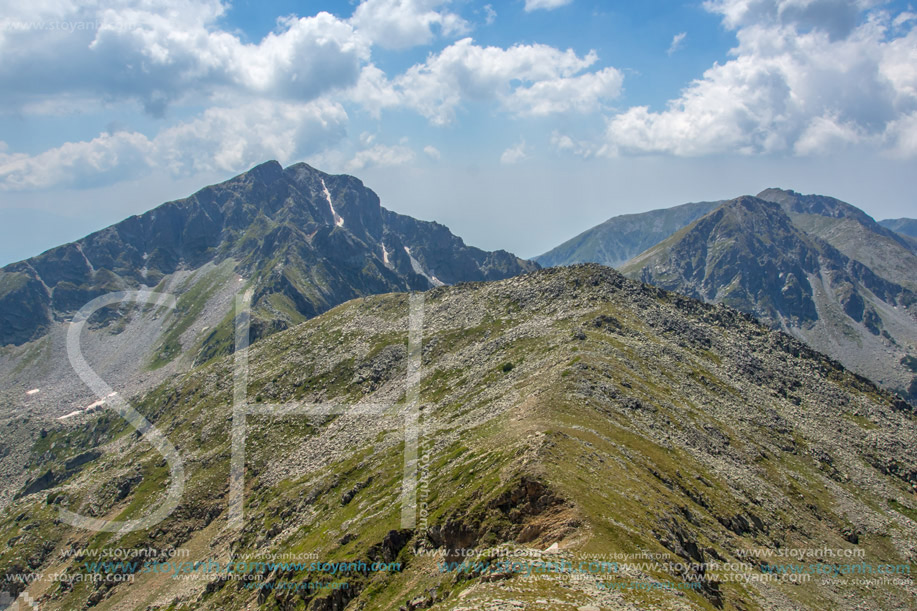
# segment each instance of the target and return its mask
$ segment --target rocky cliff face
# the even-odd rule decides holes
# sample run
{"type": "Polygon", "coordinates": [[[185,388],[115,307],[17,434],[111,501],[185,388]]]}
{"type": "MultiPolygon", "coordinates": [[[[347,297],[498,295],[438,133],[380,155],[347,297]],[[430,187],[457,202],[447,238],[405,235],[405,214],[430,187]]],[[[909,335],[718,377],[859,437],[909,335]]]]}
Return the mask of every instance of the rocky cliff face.
{"type": "Polygon", "coordinates": [[[817,195],[803,195],[790,190],[768,189],[756,196],[761,199],[778,203],[792,220],[795,225],[810,235],[823,239],[849,258],[858,261],[886,280],[917,291],[917,246],[915,242],[883,226],[858,208],[834,198],[817,195]]]}
{"type": "MultiPolygon", "coordinates": [[[[31,479],[0,521],[0,574],[60,572],[74,577],[65,585],[19,584],[46,609],[366,609],[504,610],[785,609],[907,609],[914,595],[913,580],[869,586],[853,582],[849,573],[822,578],[831,567],[912,566],[917,558],[917,461],[912,450],[917,434],[913,408],[798,341],[724,305],[712,305],[631,280],[598,265],[543,270],[497,282],[434,288],[426,293],[422,321],[418,427],[404,429],[410,338],[407,294],[358,299],[252,345],[248,393],[254,404],[286,406],[248,419],[244,528],[233,530],[227,518],[234,360],[218,359],[139,398],[137,408],[180,449],[186,470],[185,493],[174,514],[152,528],[128,534],[102,534],[74,529],[57,520],[59,508],[115,519],[138,519],[158,507],[170,477],[163,458],[113,414],[96,414],[47,430],[31,450],[31,479]],[[139,568],[88,568],[104,550],[163,550],[141,558],[139,568]],[[264,563],[239,572],[249,581],[208,568],[231,560],[264,563]],[[342,414],[308,417],[301,411],[317,403],[338,405],[342,414]],[[93,571],[132,575],[133,580],[76,580],[93,571]],[[169,572],[143,571],[143,562],[178,562],[169,572]],[[405,449],[411,430],[417,433],[417,463],[405,449]],[[402,486],[410,465],[417,466],[417,487],[402,486]],[[405,506],[417,508],[415,523],[402,521],[405,506]],[[399,563],[396,569],[372,570],[372,562],[399,563]],[[392,407],[368,414],[374,403],[392,407]],[[326,563],[349,563],[332,571],[326,563]]],[[[772,203],[737,202],[735,216],[772,213],[772,203]]]]}
{"type": "Polygon", "coordinates": [[[917,352],[917,297],[911,289],[886,279],[856,259],[852,259],[826,241],[799,228],[785,210],[807,210],[815,214],[864,216],[860,210],[827,197],[775,202],[747,196],[730,201],[622,266],[622,271],[629,276],[708,301],[724,303],[754,315],[801,338],[864,375],[917,400],[913,373],[904,363],[917,352]],[[800,200],[808,206],[799,209],[800,200]]]}
{"type": "Polygon", "coordinates": [[[90,299],[113,290],[163,286],[178,270],[193,270],[230,259],[237,262],[236,270],[256,290],[257,334],[262,335],[301,321],[355,296],[410,289],[424,289],[436,284],[501,278],[534,269],[534,265],[504,253],[488,253],[469,247],[440,224],[419,222],[382,209],[377,195],[352,176],[331,176],[301,163],[285,169],[272,160],[220,185],[208,187],[184,200],[172,202],[34,258],[4,267],[0,274],[0,344],[20,344],[42,337],[56,321],[65,320],[90,299]]]}

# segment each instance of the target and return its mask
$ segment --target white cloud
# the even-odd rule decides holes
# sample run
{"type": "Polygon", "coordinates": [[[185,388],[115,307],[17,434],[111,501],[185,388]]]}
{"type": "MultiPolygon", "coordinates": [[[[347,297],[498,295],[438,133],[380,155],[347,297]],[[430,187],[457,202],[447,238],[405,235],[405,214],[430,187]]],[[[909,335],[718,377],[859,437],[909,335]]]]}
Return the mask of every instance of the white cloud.
{"type": "Polygon", "coordinates": [[[437,25],[444,36],[462,35],[471,30],[469,24],[457,14],[438,9],[450,0],[364,0],[357,8],[350,21],[360,33],[368,37],[373,43],[385,48],[400,49],[429,44],[434,38],[432,27],[437,25]]]}
{"type": "Polygon", "coordinates": [[[845,37],[856,27],[862,11],[883,3],[883,0],[706,0],[703,5],[708,11],[721,14],[726,27],[733,29],[750,26],[788,25],[803,29],[818,29],[827,33],[833,38],[845,37]]]}
{"type": "Polygon", "coordinates": [[[285,163],[322,150],[344,139],[347,114],[339,104],[320,100],[304,104],[257,102],[234,108],[210,108],[195,119],[164,129],[151,140],[141,133],[124,131],[102,134],[90,141],[70,142],[36,155],[0,153],[0,191],[18,191],[64,187],[85,187],[112,183],[142,175],[154,168],[165,168],[175,176],[216,171],[225,172],[240,171],[272,157],[285,163]]]}
{"type": "Polygon", "coordinates": [[[469,37],[451,45],[435,55],[431,55],[424,64],[414,66],[393,81],[392,86],[402,104],[416,110],[435,124],[444,125],[452,122],[463,100],[482,102],[497,101],[503,109],[517,115],[544,115],[559,112],[588,112],[599,108],[602,101],[619,95],[622,78],[619,72],[610,67],[594,73],[580,74],[599,59],[593,51],[580,58],[572,50],[562,51],[546,45],[517,45],[507,49],[476,46],[469,37]]]}
{"type": "Polygon", "coordinates": [[[144,135],[134,132],[120,132],[116,134],[102,134],[91,141],[68,143],[33,156],[22,154],[10,154],[0,153],[0,190],[11,191],[43,189],[59,185],[85,187],[137,177],[148,170],[147,159],[155,146],[144,135]]]}
{"type": "MultiPolygon", "coordinates": [[[[118,109],[128,126],[138,107],[163,120],[174,107],[185,116],[192,107],[196,116],[139,131],[130,127],[62,144],[36,154],[0,152],[0,191],[30,190],[112,183],[157,169],[177,175],[240,170],[268,158],[290,161],[307,156],[334,159],[339,168],[405,163],[415,155],[404,143],[390,148],[369,141],[357,145],[359,152],[352,159],[349,146],[333,152],[329,148],[345,140],[349,117],[343,104],[357,104],[377,120],[384,109],[411,109],[435,124],[452,123],[465,105],[485,104],[517,117],[596,112],[621,93],[622,75],[613,68],[595,69],[596,53],[579,54],[540,44],[517,45],[507,48],[478,46],[469,38],[458,40],[392,79],[370,61],[373,45],[396,47],[427,43],[435,36],[464,33],[470,25],[450,9],[450,0],[366,0],[357,6],[352,19],[344,20],[323,12],[311,17],[280,18],[274,31],[252,44],[222,26],[228,5],[218,0],[84,0],[39,0],[10,7],[3,19],[23,26],[0,28],[0,89],[0,112],[32,115],[97,113],[99,109],[118,109]],[[32,25],[49,23],[68,24],[66,31],[49,32],[32,25]]],[[[483,14],[489,21],[496,12],[486,4],[483,14]]]]}
{"type": "Polygon", "coordinates": [[[543,116],[552,114],[570,112],[589,113],[600,109],[601,101],[615,98],[620,95],[624,76],[614,68],[606,68],[597,72],[571,77],[564,77],[536,82],[529,87],[519,87],[504,100],[505,108],[521,116],[543,116]]]}
{"type": "Polygon", "coordinates": [[[423,150],[424,152],[429,158],[437,161],[441,159],[441,154],[439,150],[431,145],[426,145],[423,150]]]}
{"type": "Polygon", "coordinates": [[[912,21],[917,20],[917,13],[911,12],[901,12],[893,21],[893,27],[899,28],[912,21]]]}
{"type": "Polygon", "coordinates": [[[552,134],[550,140],[551,145],[558,151],[571,153],[579,157],[588,158],[596,154],[596,147],[592,144],[577,140],[568,135],[555,130],[552,134]]]}
{"type": "Polygon", "coordinates": [[[686,37],[686,32],[682,32],[674,35],[670,45],[667,52],[668,55],[672,55],[683,47],[684,41],[686,37]]]}
{"type": "Polygon", "coordinates": [[[352,160],[348,162],[346,166],[349,171],[359,170],[369,166],[396,166],[405,164],[414,160],[416,154],[408,147],[403,145],[389,146],[377,144],[370,148],[359,151],[352,160]]]}
{"type": "Polygon", "coordinates": [[[347,113],[340,104],[323,99],[304,104],[258,101],[234,108],[209,108],[198,118],[161,131],[155,138],[156,153],[153,164],[166,167],[174,174],[185,174],[215,170],[234,172],[269,159],[276,159],[283,164],[320,151],[341,141],[346,137],[347,113]]]}
{"type": "Polygon", "coordinates": [[[894,157],[911,158],[917,156],[917,112],[913,112],[893,121],[887,126],[886,135],[886,139],[891,147],[889,151],[894,157]]]}
{"type": "MultiPolygon", "coordinates": [[[[911,150],[888,129],[917,107],[917,29],[895,37],[889,31],[889,15],[879,12],[868,13],[864,22],[845,33],[836,23],[829,28],[803,29],[802,21],[789,23],[789,15],[809,18],[824,8],[823,3],[798,0],[779,2],[724,0],[706,6],[723,13],[725,25],[737,25],[738,46],[731,51],[735,58],[709,69],[659,112],[644,106],[633,107],[607,120],[607,153],[665,153],[690,156],[734,151],[743,154],[794,152],[801,154],[827,153],[843,145],[891,146],[900,151],[911,150]],[[763,20],[760,24],[752,21],[753,16],[763,20]]],[[[832,6],[852,3],[830,2],[832,6]]]]}
{"type": "Polygon", "coordinates": [[[864,140],[863,131],[855,124],[851,122],[841,122],[834,116],[821,116],[813,119],[802,133],[794,145],[794,151],[799,155],[822,154],[835,152],[848,145],[864,140]]]}
{"type": "Polygon", "coordinates": [[[493,24],[496,21],[497,13],[491,4],[486,4],[483,8],[485,15],[485,24],[489,26],[493,24]]]}
{"type": "Polygon", "coordinates": [[[15,14],[7,15],[6,29],[0,36],[0,89],[12,93],[4,97],[6,107],[41,109],[40,100],[68,95],[99,101],[139,100],[150,113],[160,116],[171,103],[191,99],[197,104],[225,93],[308,101],[328,91],[352,85],[359,77],[361,64],[369,58],[369,44],[351,25],[323,12],[313,17],[280,19],[277,29],[257,44],[244,44],[238,37],[217,27],[226,6],[215,0],[168,0],[152,3],[135,0],[116,0],[103,4],[58,2],[52,11],[47,3],[24,3],[15,14]],[[57,24],[89,24],[86,28],[64,32],[50,32],[39,28],[57,24]]]}
{"type": "Polygon", "coordinates": [[[524,139],[517,144],[505,150],[502,154],[500,158],[501,163],[507,165],[515,164],[528,157],[526,150],[526,143],[524,139]]]}
{"type": "Polygon", "coordinates": [[[401,104],[401,96],[384,72],[373,64],[369,64],[363,68],[355,86],[346,92],[345,98],[359,104],[375,118],[379,118],[383,109],[395,107],[401,104]]]}
{"type": "Polygon", "coordinates": [[[569,4],[574,0],[525,0],[525,11],[530,12],[536,10],[552,10],[569,4]]]}

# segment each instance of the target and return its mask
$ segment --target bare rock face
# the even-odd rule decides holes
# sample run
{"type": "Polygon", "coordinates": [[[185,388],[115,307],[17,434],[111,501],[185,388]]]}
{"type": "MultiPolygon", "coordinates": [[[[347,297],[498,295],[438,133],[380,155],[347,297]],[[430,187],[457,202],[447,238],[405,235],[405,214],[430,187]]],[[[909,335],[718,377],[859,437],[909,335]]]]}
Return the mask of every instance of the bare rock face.
{"type": "MultiPolygon", "coordinates": [[[[155,287],[180,270],[193,270],[230,259],[255,292],[258,321],[254,327],[258,336],[264,336],[321,313],[342,302],[359,296],[396,291],[424,289],[440,284],[505,278],[538,267],[502,251],[491,253],[467,246],[444,226],[399,215],[381,207],[378,196],[352,176],[331,176],[301,163],[285,169],[272,160],[222,184],[204,188],[187,199],[171,202],[69,244],[0,269],[0,345],[17,345],[43,337],[56,321],[65,320],[92,298],[111,291],[155,287]]],[[[221,351],[214,338],[205,347],[208,358],[221,351]]]]}
{"type": "Polygon", "coordinates": [[[917,287],[917,259],[901,239],[893,240],[885,234],[892,234],[855,207],[833,199],[771,189],[761,194],[768,199],[745,196],[726,203],[671,237],[627,262],[620,270],[628,276],[710,302],[722,303],[754,315],[776,328],[786,330],[853,369],[914,402],[917,398],[909,389],[914,376],[901,365],[901,359],[917,354],[917,295],[911,287],[917,287]],[[846,250],[862,258],[867,254],[850,236],[873,243],[888,240],[886,246],[897,253],[891,260],[910,257],[914,264],[906,273],[875,262],[872,268],[841,251],[846,250]],[[817,228],[827,226],[837,229],[840,222],[845,233],[824,231],[825,239],[818,236],[817,228]],[[799,228],[806,223],[811,232],[799,228]]]}

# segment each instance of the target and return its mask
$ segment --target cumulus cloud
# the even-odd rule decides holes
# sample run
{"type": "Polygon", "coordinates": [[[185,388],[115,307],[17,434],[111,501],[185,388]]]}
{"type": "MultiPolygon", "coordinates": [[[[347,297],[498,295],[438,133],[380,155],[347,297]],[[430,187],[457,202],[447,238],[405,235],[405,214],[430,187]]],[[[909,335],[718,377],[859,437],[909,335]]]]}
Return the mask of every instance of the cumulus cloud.
{"type": "Polygon", "coordinates": [[[570,112],[589,113],[600,109],[602,101],[617,98],[620,94],[624,76],[615,68],[606,68],[599,71],[572,77],[563,77],[535,82],[529,86],[516,88],[503,102],[507,109],[521,116],[543,116],[552,114],[570,112]]]}
{"type": "Polygon", "coordinates": [[[0,153],[0,191],[19,191],[48,188],[56,186],[87,187],[138,177],[148,170],[148,159],[155,145],[143,135],[135,132],[120,132],[116,134],[102,134],[91,141],[67,143],[36,155],[0,153]]]}
{"type": "Polygon", "coordinates": [[[327,91],[351,86],[360,75],[361,64],[369,58],[369,43],[349,24],[327,13],[305,18],[289,18],[278,21],[278,28],[257,44],[244,44],[236,35],[219,29],[216,23],[226,9],[218,0],[165,0],[156,3],[116,0],[106,4],[58,2],[51,22],[47,3],[21,3],[14,14],[5,16],[7,21],[0,43],[0,52],[5,60],[0,65],[0,89],[13,93],[4,102],[15,107],[42,108],[34,102],[50,95],[70,94],[100,100],[136,99],[153,115],[162,115],[171,103],[192,97],[198,103],[222,92],[303,101],[314,99],[327,91]],[[69,23],[73,31],[45,31],[38,28],[69,23]],[[85,28],[75,30],[75,24],[88,24],[85,28]]]}
{"type": "Polygon", "coordinates": [[[209,108],[198,117],[163,130],[151,139],[137,132],[123,131],[102,134],[90,141],[70,142],[36,155],[0,153],[0,191],[16,191],[69,187],[81,188],[116,182],[136,177],[156,168],[166,169],[176,176],[215,171],[226,172],[240,171],[271,157],[286,162],[317,152],[342,140],[346,134],[347,113],[339,104],[322,100],[303,104],[275,103],[260,101],[233,108],[209,108]]]}
{"type": "Polygon", "coordinates": [[[580,74],[599,59],[593,51],[580,58],[572,50],[562,51],[546,45],[516,45],[507,49],[477,46],[469,37],[449,46],[436,55],[431,55],[424,64],[414,66],[393,81],[391,86],[399,103],[416,110],[435,124],[443,125],[453,122],[457,110],[463,101],[496,101],[505,110],[517,115],[543,115],[568,111],[587,112],[598,109],[602,102],[619,95],[623,76],[612,67],[597,72],[580,74]]]}
{"type": "Polygon", "coordinates": [[[505,150],[502,154],[500,158],[501,163],[507,165],[515,164],[528,157],[526,150],[526,143],[524,139],[517,144],[505,150]]]}
{"type": "Polygon", "coordinates": [[[346,92],[346,98],[359,104],[375,118],[379,118],[383,109],[395,107],[402,103],[402,98],[400,94],[384,72],[373,64],[369,64],[363,68],[355,86],[346,92]]]}
{"type": "Polygon", "coordinates": [[[668,49],[667,54],[671,55],[681,49],[684,43],[686,36],[686,32],[680,32],[682,33],[675,34],[668,49]]]}
{"type": "Polygon", "coordinates": [[[437,161],[441,159],[441,154],[439,150],[431,145],[426,145],[423,150],[424,152],[429,158],[437,161]]]}
{"type": "Polygon", "coordinates": [[[164,130],[157,135],[154,141],[156,152],[153,162],[179,174],[216,170],[227,172],[241,170],[272,157],[284,163],[318,152],[341,141],[346,137],[347,113],[339,103],[321,99],[306,104],[260,101],[233,108],[211,108],[195,119],[164,130]]]}
{"type": "Polygon", "coordinates": [[[755,25],[788,25],[803,29],[818,29],[826,32],[833,38],[845,37],[855,28],[863,11],[882,3],[882,0],[706,0],[703,5],[708,11],[722,15],[725,26],[731,29],[755,25]]]}
{"type": "Polygon", "coordinates": [[[455,13],[440,9],[450,0],[364,0],[357,8],[351,20],[352,24],[375,44],[385,48],[400,49],[429,44],[434,38],[433,26],[437,26],[444,36],[462,35],[470,31],[470,26],[465,20],[455,13]]]}
{"type": "Polygon", "coordinates": [[[552,10],[566,5],[572,3],[573,0],[525,0],[525,11],[530,12],[536,10],[552,10]]]}
{"type": "Polygon", "coordinates": [[[889,124],[887,130],[887,139],[890,147],[889,151],[894,157],[911,158],[917,156],[917,112],[912,112],[897,119],[889,124]]]}
{"type": "MultiPolygon", "coordinates": [[[[385,109],[408,109],[437,125],[451,124],[466,105],[486,104],[514,117],[537,117],[567,113],[591,113],[605,109],[609,101],[620,96],[623,78],[616,68],[595,68],[598,57],[593,51],[582,55],[541,44],[520,44],[507,48],[476,45],[470,37],[458,40],[392,78],[371,61],[373,47],[402,48],[431,42],[437,35],[452,36],[467,32],[471,25],[450,9],[452,0],[363,0],[348,20],[324,12],[308,17],[285,16],[261,41],[248,42],[222,27],[228,4],[220,0],[85,0],[45,0],[11,5],[0,20],[0,90],[4,91],[0,112],[34,115],[95,112],[100,108],[117,108],[128,115],[139,110],[165,120],[173,107],[198,114],[179,121],[172,119],[139,132],[123,125],[34,154],[10,152],[0,145],[0,190],[29,190],[106,184],[164,168],[175,175],[241,170],[268,157],[288,161],[305,156],[334,158],[351,169],[410,162],[416,154],[403,143],[391,147],[363,141],[356,156],[329,149],[346,139],[349,117],[344,105],[356,105],[378,120],[385,109]]],[[[542,0],[529,3],[537,8],[554,8],[564,2],[542,0]]],[[[488,23],[497,15],[490,4],[480,13],[488,23]]],[[[440,153],[430,146],[424,154],[435,159],[440,153]]]]}
{"type": "Polygon", "coordinates": [[[403,145],[389,146],[377,144],[369,148],[357,152],[353,159],[348,162],[346,166],[349,171],[359,170],[371,166],[396,166],[405,164],[414,160],[416,154],[408,147],[403,145]]]}
{"type": "Polygon", "coordinates": [[[842,122],[835,116],[821,116],[813,118],[794,144],[794,151],[799,155],[822,154],[838,150],[850,144],[856,143],[866,139],[862,129],[853,122],[842,122]]]}
{"type": "MultiPolygon", "coordinates": [[[[861,23],[848,30],[836,24],[809,28],[809,21],[825,7],[822,1],[786,0],[778,2],[722,0],[705,6],[723,14],[724,24],[737,28],[738,46],[732,50],[733,59],[709,69],[659,112],[644,106],[634,107],[608,119],[606,132],[608,153],[668,153],[678,155],[699,155],[724,152],[817,154],[835,150],[838,146],[859,144],[891,147],[903,152],[910,149],[891,126],[908,124],[904,119],[917,107],[917,29],[893,35],[888,14],[881,12],[866,12],[861,23]]],[[[860,3],[833,1],[830,6],[847,6],[860,10],[860,3]]]]}

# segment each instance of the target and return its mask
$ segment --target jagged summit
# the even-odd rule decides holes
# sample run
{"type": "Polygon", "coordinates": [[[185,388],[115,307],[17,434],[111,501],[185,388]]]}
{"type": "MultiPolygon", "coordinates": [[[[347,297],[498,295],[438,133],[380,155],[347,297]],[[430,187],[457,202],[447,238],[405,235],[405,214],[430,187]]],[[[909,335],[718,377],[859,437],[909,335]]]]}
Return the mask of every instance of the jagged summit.
{"type": "Polygon", "coordinates": [[[817,211],[838,215],[853,207],[834,199],[800,195],[787,191],[767,190],[768,200],[747,195],[731,200],[620,267],[626,275],[707,301],[720,302],[753,314],[775,327],[784,329],[843,362],[847,366],[917,401],[917,385],[905,363],[917,344],[917,295],[909,288],[895,282],[848,255],[817,234],[804,231],[786,209],[814,211],[795,214],[841,227],[855,235],[866,230],[853,214],[843,217],[823,217],[817,211]]]}
{"type": "Polygon", "coordinates": [[[503,251],[488,253],[466,245],[442,225],[420,221],[383,209],[378,196],[354,176],[326,174],[302,162],[284,168],[276,161],[267,161],[223,183],[206,187],[188,198],[174,201],[28,260],[6,266],[0,273],[0,345],[25,343],[45,335],[54,323],[65,319],[88,300],[110,290],[155,287],[180,270],[196,270],[205,265],[234,261],[238,272],[257,287],[264,332],[298,322],[356,296],[398,290],[422,289],[444,283],[501,278],[535,268],[531,265],[503,251]]]}

